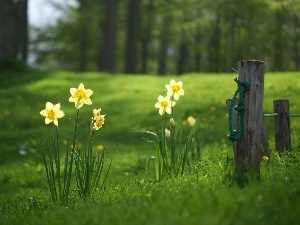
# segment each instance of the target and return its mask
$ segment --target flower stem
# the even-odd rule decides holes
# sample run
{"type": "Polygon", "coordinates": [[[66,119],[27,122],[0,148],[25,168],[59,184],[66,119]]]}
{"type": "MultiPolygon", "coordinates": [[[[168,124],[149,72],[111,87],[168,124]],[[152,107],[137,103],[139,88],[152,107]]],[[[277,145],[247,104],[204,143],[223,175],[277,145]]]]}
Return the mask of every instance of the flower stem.
{"type": "Polygon", "coordinates": [[[77,114],[76,116],[74,130],[73,141],[71,153],[71,157],[69,166],[67,180],[65,196],[66,198],[65,200],[67,204],[68,202],[69,191],[71,178],[72,173],[72,169],[74,157],[75,150],[76,144],[76,140],[78,124],[79,116],[79,109],[77,110],[77,114]]]}
{"type": "Polygon", "coordinates": [[[173,104],[172,106],[174,98],[174,94],[172,94],[171,99],[171,118],[175,119],[174,118],[173,111],[173,104]]]}
{"type": "Polygon", "coordinates": [[[172,173],[174,173],[176,169],[176,160],[175,153],[176,155],[175,148],[175,129],[174,112],[172,104],[174,100],[174,92],[171,97],[171,118],[173,121],[174,122],[170,123],[170,136],[171,152],[171,160],[171,169],[172,173]]]}
{"type": "Polygon", "coordinates": [[[92,131],[90,132],[88,149],[87,163],[86,167],[87,171],[86,184],[87,194],[90,198],[90,196],[92,193],[92,189],[93,189],[91,181],[92,181],[93,163],[92,154],[92,150],[93,138],[94,132],[92,131]]]}
{"type": "Polygon", "coordinates": [[[164,114],[162,126],[162,137],[160,150],[161,158],[162,156],[163,168],[162,174],[165,169],[166,173],[170,175],[170,173],[169,169],[170,169],[168,157],[167,145],[165,132],[166,124],[166,117],[167,119],[166,111],[164,114]]]}
{"type": "Polygon", "coordinates": [[[58,178],[58,186],[59,190],[58,191],[60,196],[59,197],[60,200],[62,196],[62,189],[61,182],[60,163],[60,154],[59,143],[58,126],[56,126],[55,133],[55,141],[56,149],[55,147],[56,155],[55,161],[56,165],[56,169],[58,178]]]}

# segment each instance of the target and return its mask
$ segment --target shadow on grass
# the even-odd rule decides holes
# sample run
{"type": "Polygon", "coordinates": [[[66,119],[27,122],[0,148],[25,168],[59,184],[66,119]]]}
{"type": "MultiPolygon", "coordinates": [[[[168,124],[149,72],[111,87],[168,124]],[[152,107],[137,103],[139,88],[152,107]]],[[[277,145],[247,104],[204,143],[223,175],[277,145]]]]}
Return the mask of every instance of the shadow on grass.
{"type": "Polygon", "coordinates": [[[44,79],[46,77],[51,73],[46,71],[41,71],[30,69],[25,69],[23,70],[10,70],[0,71],[0,87],[3,88],[7,88],[23,84],[29,84],[36,81],[40,79],[44,79]]]}

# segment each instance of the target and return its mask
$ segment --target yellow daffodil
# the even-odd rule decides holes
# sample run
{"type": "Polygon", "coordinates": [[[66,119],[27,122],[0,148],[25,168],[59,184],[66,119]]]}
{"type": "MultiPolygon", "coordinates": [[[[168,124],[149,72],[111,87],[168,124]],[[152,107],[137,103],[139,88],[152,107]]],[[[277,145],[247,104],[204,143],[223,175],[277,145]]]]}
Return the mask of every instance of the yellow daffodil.
{"type": "Polygon", "coordinates": [[[48,124],[52,122],[57,126],[58,126],[58,119],[63,117],[65,115],[63,111],[60,110],[60,103],[54,105],[50,102],[47,102],[46,105],[46,109],[43,110],[39,113],[43,116],[45,116],[45,123],[48,124]]]}
{"type": "Polygon", "coordinates": [[[190,126],[194,126],[195,122],[196,124],[196,119],[193,117],[191,116],[187,118],[188,123],[190,126]]]}
{"type": "Polygon", "coordinates": [[[176,82],[173,78],[170,82],[170,84],[165,85],[166,88],[168,92],[167,91],[167,96],[173,96],[175,100],[178,100],[180,96],[180,95],[184,95],[184,90],[182,89],[182,85],[183,85],[182,81],[176,82]]]}
{"type": "Polygon", "coordinates": [[[69,102],[74,102],[77,109],[80,109],[83,105],[84,104],[91,105],[92,103],[90,97],[93,93],[93,91],[89,89],[85,89],[83,84],[81,83],[80,83],[78,88],[72,88],[70,89],[71,97],[69,98],[69,102]]]}
{"type": "Polygon", "coordinates": [[[93,125],[92,130],[97,130],[101,128],[104,123],[105,119],[105,115],[101,115],[101,109],[95,109],[93,111],[94,117],[93,119],[94,121],[93,125]]]}
{"type": "Polygon", "coordinates": [[[160,95],[159,94],[158,101],[155,105],[155,107],[159,109],[159,114],[162,115],[166,112],[169,114],[171,114],[171,106],[172,108],[175,104],[175,101],[171,101],[169,96],[164,97],[160,95]]]}
{"type": "Polygon", "coordinates": [[[105,116],[101,116],[101,118],[96,120],[94,123],[93,129],[96,130],[100,129],[104,123],[105,118],[103,117],[105,116]]]}

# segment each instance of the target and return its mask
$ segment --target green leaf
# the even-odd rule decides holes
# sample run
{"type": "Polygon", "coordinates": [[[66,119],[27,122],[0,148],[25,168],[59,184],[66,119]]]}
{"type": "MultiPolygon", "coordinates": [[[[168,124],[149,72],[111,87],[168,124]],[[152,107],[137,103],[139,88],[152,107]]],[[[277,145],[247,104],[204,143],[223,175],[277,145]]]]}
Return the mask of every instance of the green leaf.
{"type": "MultiPolygon", "coordinates": [[[[159,140],[158,136],[154,133],[150,131],[146,130],[138,129],[129,129],[130,131],[140,133],[149,134],[155,136],[158,142],[159,142],[159,140]]],[[[150,139],[145,139],[143,136],[143,139],[147,141],[148,140],[150,139]]],[[[154,142],[150,140],[150,142],[155,143],[157,142],[154,142]]]]}

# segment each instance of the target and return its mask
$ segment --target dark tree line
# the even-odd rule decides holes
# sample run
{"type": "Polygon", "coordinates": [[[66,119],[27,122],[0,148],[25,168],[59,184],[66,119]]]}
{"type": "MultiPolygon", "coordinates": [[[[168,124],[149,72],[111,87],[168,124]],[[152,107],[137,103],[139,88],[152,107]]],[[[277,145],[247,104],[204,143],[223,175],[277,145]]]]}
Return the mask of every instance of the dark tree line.
{"type": "MultiPolygon", "coordinates": [[[[55,24],[40,28],[31,28],[32,34],[30,48],[37,57],[36,64],[42,68],[63,69],[79,71],[99,71],[111,73],[170,74],[180,74],[192,72],[225,72],[236,66],[238,61],[244,59],[259,59],[267,62],[268,70],[278,71],[287,70],[300,70],[300,2],[296,0],[201,0],[107,0],[77,0],[77,4],[59,8],[64,14],[55,24]]],[[[21,59],[26,61],[27,53],[27,25],[26,14],[27,0],[1,0],[0,17],[0,62],[9,59],[21,59]]]]}

